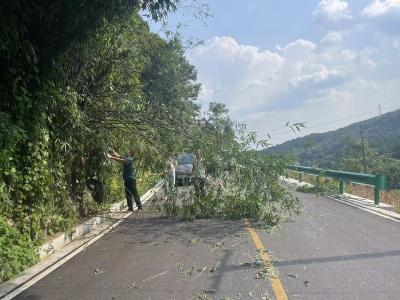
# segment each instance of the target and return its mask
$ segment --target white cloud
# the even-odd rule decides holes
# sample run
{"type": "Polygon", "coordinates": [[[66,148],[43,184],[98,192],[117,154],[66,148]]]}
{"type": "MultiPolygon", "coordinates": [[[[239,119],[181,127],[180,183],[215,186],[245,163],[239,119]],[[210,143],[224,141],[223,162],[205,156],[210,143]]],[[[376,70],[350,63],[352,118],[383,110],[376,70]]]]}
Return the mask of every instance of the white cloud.
{"type": "MultiPolygon", "coordinates": [[[[257,47],[239,43],[233,37],[214,37],[201,46],[189,52],[189,59],[198,69],[199,80],[203,85],[203,93],[200,98],[204,103],[216,101],[225,103],[231,111],[234,119],[241,121],[247,121],[251,129],[258,131],[261,135],[269,129],[281,126],[288,121],[323,122],[348,115],[349,111],[364,111],[380,104],[384,107],[395,106],[398,100],[397,96],[400,92],[400,81],[396,70],[400,67],[399,46],[400,42],[388,36],[372,43],[357,33],[346,32],[346,40],[342,32],[331,32],[317,44],[303,39],[299,39],[273,51],[263,50],[257,47]],[[362,46],[358,38],[367,44],[362,46]]],[[[280,142],[294,136],[289,133],[285,135],[277,135],[274,142],[280,142]]]]}
{"type": "Polygon", "coordinates": [[[314,12],[314,16],[318,18],[323,19],[327,21],[339,21],[339,20],[351,18],[351,11],[350,11],[348,3],[346,1],[338,0],[321,0],[318,5],[314,12]]]}
{"type": "Polygon", "coordinates": [[[344,61],[349,62],[353,61],[357,58],[357,54],[353,51],[348,49],[345,49],[341,51],[341,55],[344,61]]]}
{"type": "Polygon", "coordinates": [[[369,17],[376,17],[385,15],[390,14],[398,14],[400,17],[400,0],[388,0],[384,1],[376,0],[370,4],[366,7],[364,9],[361,14],[364,16],[369,17]]]}
{"type": "Polygon", "coordinates": [[[387,34],[395,37],[399,35],[400,21],[400,0],[387,0],[381,1],[379,0],[375,0],[367,6],[362,10],[360,18],[360,22],[371,25],[370,32],[387,34]]]}
{"type": "Polygon", "coordinates": [[[343,33],[335,31],[330,31],[325,37],[321,39],[321,43],[332,44],[337,44],[342,42],[343,38],[343,33]]]}
{"type": "Polygon", "coordinates": [[[303,39],[299,39],[294,42],[290,43],[283,48],[279,47],[285,56],[291,58],[298,58],[305,57],[311,53],[316,47],[316,44],[313,43],[309,41],[307,41],[303,39]]]}
{"type": "Polygon", "coordinates": [[[397,107],[398,95],[400,88],[400,79],[392,80],[379,84],[360,79],[356,79],[346,84],[339,88],[334,88],[330,89],[319,97],[311,99],[307,106],[298,106],[285,111],[260,111],[247,115],[249,122],[250,128],[260,133],[262,137],[267,137],[267,132],[272,138],[272,143],[277,144],[284,141],[316,132],[323,132],[336,129],[361,120],[377,116],[378,112],[378,104],[382,105],[381,106],[384,113],[397,107]],[[284,127],[286,121],[297,122],[306,122],[307,128],[296,134],[284,127]],[[385,97],[381,96],[383,91],[385,91],[385,97]]]}
{"type": "Polygon", "coordinates": [[[317,6],[313,13],[315,19],[318,25],[322,25],[330,31],[325,37],[321,39],[321,43],[326,44],[336,44],[343,41],[343,33],[346,32],[346,37],[348,32],[361,30],[359,28],[367,28],[368,34],[372,37],[373,34],[382,33],[395,36],[399,35],[400,21],[400,0],[364,0],[370,3],[354,13],[350,10],[349,5],[345,0],[321,0],[317,6]]]}
{"type": "Polygon", "coordinates": [[[248,63],[251,66],[256,66],[260,64],[266,64],[268,67],[273,68],[282,64],[283,63],[282,59],[278,54],[267,51],[260,51],[257,47],[246,45],[240,45],[231,37],[223,36],[225,37],[215,37],[208,41],[206,45],[195,49],[195,55],[212,52],[218,59],[222,59],[223,62],[233,62],[239,61],[248,63]]]}
{"type": "Polygon", "coordinates": [[[234,112],[249,112],[272,107],[280,107],[300,105],[331,86],[340,83],[345,75],[342,71],[329,67],[321,60],[322,56],[316,52],[318,48],[316,44],[303,39],[299,39],[282,47],[276,52],[264,50],[252,46],[239,44],[232,37],[213,37],[202,46],[194,50],[190,55],[190,61],[198,67],[200,81],[206,86],[204,90],[209,91],[216,87],[220,92],[217,96],[223,99],[234,112]]]}
{"type": "Polygon", "coordinates": [[[303,83],[307,82],[311,82],[316,83],[322,82],[334,77],[340,77],[341,73],[341,72],[334,70],[330,70],[324,65],[318,64],[314,64],[316,65],[307,65],[305,66],[302,74],[298,76],[295,76],[291,78],[291,82],[293,86],[298,86],[303,83]]]}
{"type": "Polygon", "coordinates": [[[377,54],[379,52],[377,48],[368,47],[364,49],[363,49],[360,54],[360,59],[361,63],[368,66],[373,67],[376,65],[372,58],[372,56],[377,54]]]}
{"type": "Polygon", "coordinates": [[[267,86],[267,83],[276,82],[279,71],[285,63],[285,59],[278,53],[274,53],[266,50],[262,51],[256,47],[247,45],[240,45],[232,37],[214,37],[208,41],[202,46],[197,48],[191,53],[190,58],[193,64],[198,66],[200,81],[206,86],[204,90],[209,91],[214,89],[218,90],[218,94],[213,96],[223,97],[225,102],[229,102],[230,108],[234,110],[242,108],[244,101],[251,98],[253,103],[248,106],[257,105],[271,93],[271,87],[267,86]]]}

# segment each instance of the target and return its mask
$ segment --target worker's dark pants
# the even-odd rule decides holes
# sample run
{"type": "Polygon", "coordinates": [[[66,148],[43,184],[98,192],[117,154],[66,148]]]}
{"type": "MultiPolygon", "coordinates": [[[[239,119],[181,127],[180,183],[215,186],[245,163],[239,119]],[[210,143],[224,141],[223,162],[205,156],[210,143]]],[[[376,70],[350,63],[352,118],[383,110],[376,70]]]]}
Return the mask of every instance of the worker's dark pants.
{"type": "Polygon", "coordinates": [[[133,197],[138,208],[141,208],[142,206],[139,194],[138,193],[136,183],[136,179],[124,179],[125,191],[125,193],[127,201],[128,208],[131,209],[133,208],[132,197],[133,197]]]}
{"type": "Polygon", "coordinates": [[[195,195],[199,198],[201,198],[205,196],[205,187],[206,179],[204,178],[194,178],[194,183],[195,195]]]}

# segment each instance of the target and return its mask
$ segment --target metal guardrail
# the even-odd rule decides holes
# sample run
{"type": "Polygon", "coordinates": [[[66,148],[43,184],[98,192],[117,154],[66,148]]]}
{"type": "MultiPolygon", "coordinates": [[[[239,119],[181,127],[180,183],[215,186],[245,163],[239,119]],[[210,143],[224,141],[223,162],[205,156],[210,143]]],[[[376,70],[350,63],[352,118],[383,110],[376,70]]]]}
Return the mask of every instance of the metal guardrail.
{"type": "Polygon", "coordinates": [[[341,171],[333,170],[327,170],[316,168],[307,167],[295,165],[286,166],[288,170],[290,170],[299,173],[299,180],[301,183],[303,174],[309,174],[317,176],[317,184],[319,184],[319,177],[326,177],[338,180],[339,182],[339,190],[340,194],[344,194],[345,182],[350,182],[359,183],[367,185],[374,186],[374,197],[375,205],[379,205],[381,198],[381,190],[388,190],[388,177],[383,175],[378,175],[359,173],[341,171]]]}

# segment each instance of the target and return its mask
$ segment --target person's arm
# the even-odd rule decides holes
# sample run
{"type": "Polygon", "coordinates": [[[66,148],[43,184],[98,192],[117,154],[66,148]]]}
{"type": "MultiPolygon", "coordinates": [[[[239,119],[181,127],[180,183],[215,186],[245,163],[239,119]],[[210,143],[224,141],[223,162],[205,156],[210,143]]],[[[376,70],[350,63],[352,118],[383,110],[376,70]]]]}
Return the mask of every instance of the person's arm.
{"type": "MultiPolygon", "coordinates": [[[[114,159],[117,158],[124,160],[125,158],[126,157],[122,156],[115,151],[114,149],[110,148],[109,149],[110,154],[111,152],[110,157],[110,158],[114,159]]],[[[122,160],[117,160],[120,161],[122,160]]]]}
{"type": "Polygon", "coordinates": [[[109,147],[109,152],[111,152],[111,156],[121,158],[123,159],[124,157],[117,153],[114,149],[110,148],[109,147]]]}
{"type": "Polygon", "coordinates": [[[122,157],[108,154],[107,155],[108,158],[118,162],[122,163],[124,162],[124,158],[122,157]]]}

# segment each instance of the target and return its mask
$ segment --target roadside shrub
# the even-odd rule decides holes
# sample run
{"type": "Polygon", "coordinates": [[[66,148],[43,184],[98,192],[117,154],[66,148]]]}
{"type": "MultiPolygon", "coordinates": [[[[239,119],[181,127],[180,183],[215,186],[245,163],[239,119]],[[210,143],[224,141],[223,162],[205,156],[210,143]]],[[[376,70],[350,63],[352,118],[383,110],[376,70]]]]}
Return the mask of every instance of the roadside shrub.
{"type": "Polygon", "coordinates": [[[36,263],[39,258],[36,250],[37,246],[31,240],[28,234],[21,234],[12,224],[10,220],[6,221],[0,215],[0,281],[4,281],[9,279],[20,272],[36,263]]]}

